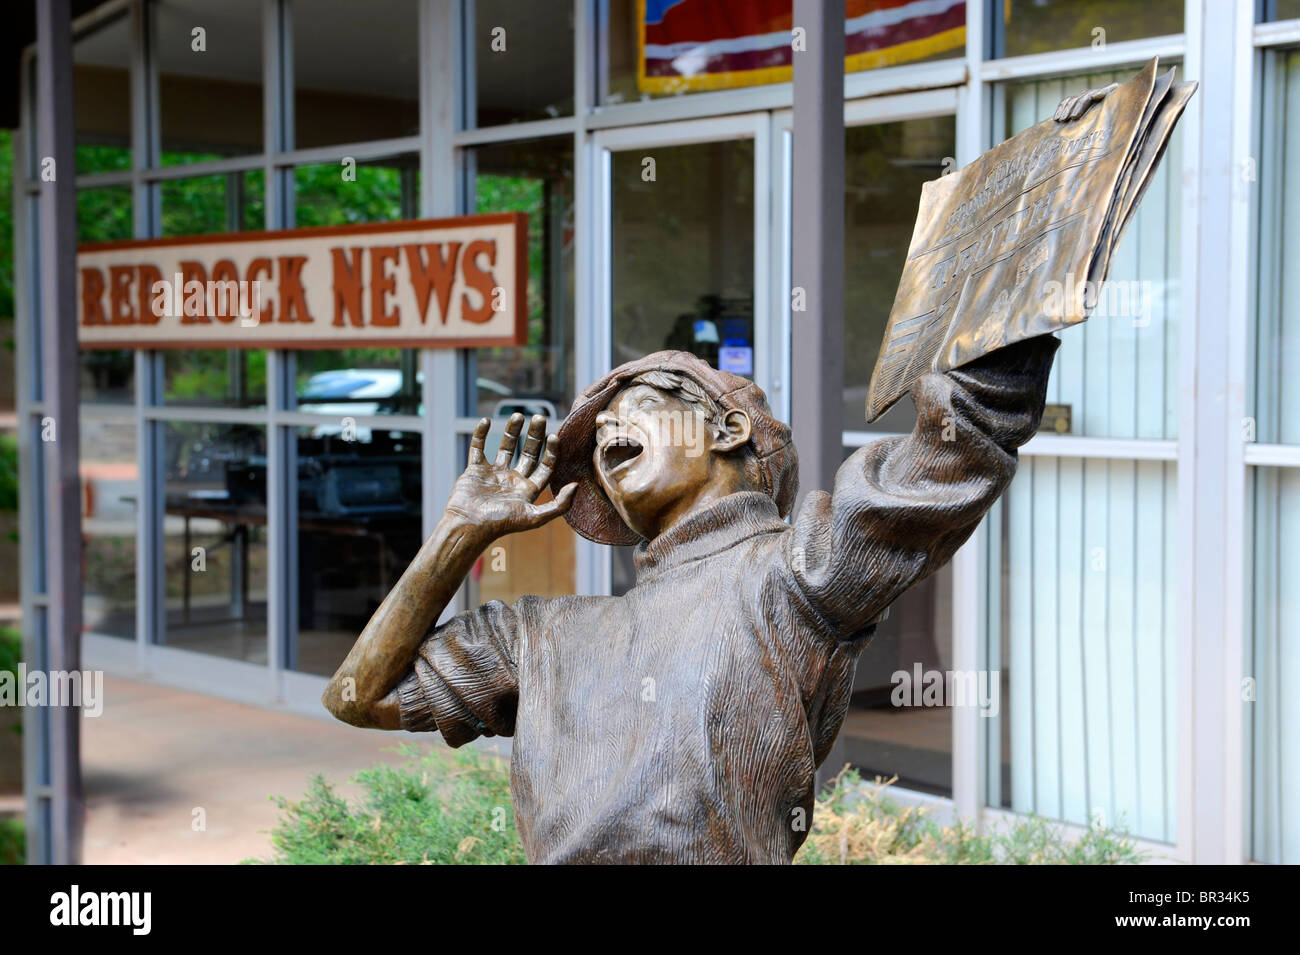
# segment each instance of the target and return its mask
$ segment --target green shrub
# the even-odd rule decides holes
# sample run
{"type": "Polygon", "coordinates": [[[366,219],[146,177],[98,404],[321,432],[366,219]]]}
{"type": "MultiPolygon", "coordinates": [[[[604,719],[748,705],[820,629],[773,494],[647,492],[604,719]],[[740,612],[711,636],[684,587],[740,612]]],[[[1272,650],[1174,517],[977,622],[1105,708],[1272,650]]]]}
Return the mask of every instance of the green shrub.
{"type": "Polygon", "coordinates": [[[359,806],[350,806],[322,776],[314,777],[305,796],[296,802],[273,796],[283,813],[271,836],[274,864],[521,864],[525,861],[511,809],[508,766],[499,758],[474,750],[418,749],[407,745],[402,751],[412,759],[406,766],[381,766],[360,772],[355,779],[366,789],[359,806]]]}
{"type": "Polygon", "coordinates": [[[25,861],[25,823],[22,817],[17,818],[0,818],[0,865],[22,865],[25,861]]]}
{"type": "Polygon", "coordinates": [[[1137,864],[1145,857],[1123,832],[1091,826],[1078,841],[1070,841],[1059,826],[1034,815],[1021,819],[1004,830],[981,833],[962,821],[946,827],[935,823],[922,808],[903,806],[883,794],[894,779],[865,787],[858,772],[846,767],[831,783],[817,801],[811,831],[795,860],[796,864],[825,865],[856,864],[1137,864]]]}
{"type": "MultiPolygon", "coordinates": [[[[412,759],[407,765],[366,770],[355,777],[365,790],[359,805],[352,806],[318,775],[300,801],[274,797],[284,813],[272,834],[272,864],[524,864],[511,808],[508,765],[502,760],[472,749],[450,750],[405,746],[402,751],[412,759]]],[[[1070,842],[1058,827],[1036,816],[1023,819],[1003,831],[981,834],[962,822],[944,828],[931,820],[923,809],[903,806],[884,794],[892,781],[866,786],[857,772],[845,767],[818,799],[810,836],[794,861],[798,864],[1131,864],[1144,860],[1129,837],[1114,830],[1091,828],[1078,841],[1070,842]]]]}
{"type": "Polygon", "coordinates": [[[17,512],[19,499],[18,449],[16,437],[6,434],[0,434],[0,512],[17,512]]]}
{"type": "Polygon", "coordinates": [[[8,671],[16,676],[17,672],[17,666],[21,659],[22,641],[20,630],[10,627],[0,627],[0,672],[8,671]]]}

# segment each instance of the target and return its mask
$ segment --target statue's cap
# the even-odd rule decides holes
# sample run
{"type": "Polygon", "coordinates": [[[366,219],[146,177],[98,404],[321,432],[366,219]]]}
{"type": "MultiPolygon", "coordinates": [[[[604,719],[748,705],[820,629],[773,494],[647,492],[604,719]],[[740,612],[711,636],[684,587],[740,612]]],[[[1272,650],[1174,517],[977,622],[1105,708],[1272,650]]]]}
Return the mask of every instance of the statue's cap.
{"type": "Polygon", "coordinates": [[[797,494],[798,468],[796,452],[789,427],[773,416],[763,391],[749,379],[715,368],[691,353],[680,351],[660,351],[619,366],[581,392],[558,432],[557,464],[549,484],[555,494],[568,483],[577,482],[577,490],[565,520],[581,535],[598,543],[629,546],[643,539],[624,522],[606,496],[594,472],[593,456],[596,440],[596,417],[630,381],[648,372],[663,371],[687,377],[702,387],[723,410],[745,410],[752,423],[750,442],[760,470],[766,493],[775,500],[782,518],[789,514],[797,494]]]}

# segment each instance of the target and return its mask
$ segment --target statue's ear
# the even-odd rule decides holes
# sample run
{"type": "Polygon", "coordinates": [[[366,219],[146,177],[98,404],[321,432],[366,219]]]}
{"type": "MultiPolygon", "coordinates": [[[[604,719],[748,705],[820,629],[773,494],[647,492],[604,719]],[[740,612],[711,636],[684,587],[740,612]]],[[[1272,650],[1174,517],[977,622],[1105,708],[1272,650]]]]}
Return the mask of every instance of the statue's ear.
{"type": "Polygon", "coordinates": [[[743,446],[750,438],[752,427],[751,419],[745,411],[738,409],[732,409],[725,412],[720,419],[720,432],[715,438],[713,444],[713,450],[721,452],[728,452],[743,446]]]}

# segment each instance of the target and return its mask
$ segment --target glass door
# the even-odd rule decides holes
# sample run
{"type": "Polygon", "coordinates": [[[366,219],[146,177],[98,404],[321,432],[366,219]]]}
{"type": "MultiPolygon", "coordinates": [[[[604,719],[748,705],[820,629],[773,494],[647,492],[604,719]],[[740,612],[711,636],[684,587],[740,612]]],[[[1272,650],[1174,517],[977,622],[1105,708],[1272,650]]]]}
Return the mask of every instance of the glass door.
{"type": "MultiPolygon", "coordinates": [[[[598,271],[605,286],[596,292],[604,314],[598,318],[609,340],[608,368],[666,348],[690,352],[717,367],[756,381],[779,408],[787,355],[769,306],[768,227],[770,208],[769,167],[769,114],[610,130],[596,134],[601,175],[600,246],[606,259],[598,271]]],[[[612,593],[624,593],[634,582],[630,548],[615,550],[611,570],[612,593]]]]}

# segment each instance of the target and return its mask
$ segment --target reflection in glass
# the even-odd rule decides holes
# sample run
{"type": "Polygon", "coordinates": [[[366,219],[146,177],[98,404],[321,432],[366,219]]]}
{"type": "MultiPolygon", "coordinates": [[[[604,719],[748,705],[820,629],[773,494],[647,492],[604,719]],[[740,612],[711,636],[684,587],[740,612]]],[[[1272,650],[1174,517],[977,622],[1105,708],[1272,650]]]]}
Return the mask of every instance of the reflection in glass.
{"type": "Polygon", "coordinates": [[[293,7],[294,130],[296,149],[410,136],[419,132],[419,21],[417,0],[388,0],[382,3],[358,3],[353,0],[295,0],[293,7]]]}
{"type": "Polygon", "coordinates": [[[414,415],[422,413],[421,394],[422,375],[418,370],[418,351],[413,349],[359,347],[340,349],[302,350],[294,354],[297,410],[335,417],[339,419],[370,415],[414,415]]]}
{"type": "Polygon", "coordinates": [[[340,163],[301,166],[294,170],[295,200],[295,225],[299,227],[333,226],[353,223],[380,222],[417,218],[419,208],[419,165],[417,156],[407,155],[356,164],[355,179],[344,177],[345,170],[340,163]]]}
{"type": "Polygon", "coordinates": [[[1165,462],[1022,456],[1016,478],[989,516],[985,667],[1002,688],[998,713],[984,721],[989,804],[1083,825],[1099,820],[1143,838],[1170,843],[1176,841],[1178,725],[1177,490],[1174,464],[1165,462]]]}
{"type": "Polygon", "coordinates": [[[1300,18],[1300,0],[1265,0],[1263,19],[1276,21],[1281,20],[1300,18]]]}
{"type": "Polygon", "coordinates": [[[993,48],[997,57],[1039,53],[1183,33],[1184,0],[1146,0],[1140,3],[1111,0],[1006,0],[991,5],[994,15],[991,21],[993,48]]]}
{"type": "Polygon", "coordinates": [[[506,417],[517,410],[529,415],[539,413],[558,420],[566,415],[573,396],[574,329],[573,182],[572,136],[480,147],[468,152],[469,168],[475,172],[475,211],[482,213],[517,211],[528,214],[528,346],[513,348],[484,348],[471,350],[477,399],[469,414],[506,417]]]}
{"type": "Polygon", "coordinates": [[[752,377],[754,360],[753,311],[754,216],[753,175],[754,144],[750,139],[655,148],[653,180],[647,181],[642,151],[614,152],[612,166],[612,365],[616,365],[670,347],[692,352],[717,367],[752,377]]]}
{"type": "Polygon", "coordinates": [[[103,172],[130,169],[131,102],[129,72],[131,53],[131,17],[123,14],[76,41],[73,47],[76,147],[76,172],[81,173],[103,172]]]}
{"type": "MultiPolygon", "coordinates": [[[[160,187],[163,237],[209,234],[261,229],[265,220],[264,171],[248,171],[164,181],[160,187]]],[[[265,407],[266,397],[266,351],[258,349],[165,349],[163,354],[163,403],[235,407],[265,407]]]]}
{"type": "Polygon", "coordinates": [[[154,50],[158,60],[159,122],[164,166],[261,152],[263,142],[262,27],[264,4],[259,0],[224,0],[219,4],[202,3],[197,0],[168,0],[150,5],[156,39],[154,50]]]}
{"type": "Polygon", "coordinates": [[[263,229],[265,224],[265,175],[261,169],[166,181],[160,183],[162,236],[188,236],[263,229]]]}
{"type": "Polygon", "coordinates": [[[1265,91],[1265,114],[1278,117],[1271,138],[1274,146],[1263,153],[1261,181],[1266,184],[1262,205],[1261,263],[1251,370],[1247,380],[1253,381],[1253,401],[1248,412],[1254,417],[1255,434],[1242,437],[1262,443],[1300,444],[1300,292],[1294,254],[1300,245],[1300,130],[1300,50],[1274,53],[1277,68],[1270,71],[1275,78],[1265,91]]]}
{"type": "Polygon", "coordinates": [[[421,435],[332,422],[296,429],[296,531],[298,580],[289,592],[296,595],[297,628],[289,643],[286,667],[301,672],[332,676],[375,610],[407,566],[422,543],[421,464],[421,435]]]}
{"type": "Polygon", "coordinates": [[[855,672],[850,706],[839,738],[845,747],[845,759],[867,778],[897,776],[901,787],[941,795],[952,795],[952,709],[956,701],[956,688],[946,675],[952,670],[952,567],[947,566],[909,589],[890,608],[889,617],[879,624],[868,651],[862,655],[855,672]]]}
{"type": "Polygon", "coordinates": [[[951,115],[846,128],[845,203],[845,285],[843,429],[901,433],[911,431],[916,415],[911,400],[905,397],[873,424],[865,424],[864,412],[868,388],[913,233],[923,183],[937,178],[945,171],[944,159],[955,156],[955,120],[951,115]]]}
{"type": "MultiPolygon", "coordinates": [[[[646,180],[642,151],[612,153],[612,235],[611,264],[612,365],[616,365],[662,349],[688,350],[713,365],[753,378],[755,347],[753,328],[753,169],[754,145],[750,139],[655,148],[653,181],[646,180]]],[[[614,550],[612,577],[613,593],[622,595],[636,582],[630,547],[614,550]]]]}
{"type": "Polygon", "coordinates": [[[131,192],[129,186],[111,186],[78,190],[76,197],[78,244],[126,240],[133,237],[133,221],[131,192]]]}
{"type": "MultiPolygon", "coordinates": [[[[1097,307],[1087,322],[1060,332],[1061,345],[1050,377],[1047,402],[1068,407],[1072,434],[1093,437],[1153,439],[1174,439],[1178,431],[1178,341],[1180,306],[1180,243],[1182,206],[1181,163],[1183,132],[1179,127],[1171,137],[1164,156],[1110,262],[1108,279],[1097,298],[1097,307]]],[[[1050,117],[1061,99],[1076,92],[1131,78],[1131,69],[1022,83],[995,89],[995,115],[1002,109],[1005,119],[999,130],[1004,138],[1050,117]]]]}
{"type": "Polygon", "coordinates": [[[524,4],[513,0],[474,0],[471,10],[475,82],[471,91],[472,107],[467,110],[467,125],[481,127],[573,115],[574,4],[569,0],[534,0],[524,4]]]}
{"type": "Polygon", "coordinates": [[[136,633],[136,563],[137,511],[140,487],[137,460],[137,433],[134,419],[93,414],[93,410],[83,406],[80,422],[80,475],[82,483],[83,587],[83,625],[84,631],[134,640],[136,633]]]}
{"type": "MultiPolygon", "coordinates": [[[[601,49],[600,102],[605,105],[683,94],[791,81],[793,0],[677,0],[673,2],[611,0],[601,8],[607,19],[602,25],[605,42],[601,49]]],[[[930,0],[906,3],[896,0],[845,0],[845,72],[852,73],[903,64],[965,56],[966,44],[966,0],[930,0]]]]}
{"type": "Polygon", "coordinates": [[[164,422],[161,426],[165,485],[163,525],[164,539],[162,582],[166,611],[161,641],[168,646],[261,664],[267,662],[267,560],[266,431],[261,426],[189,422],[164,422]]]}

